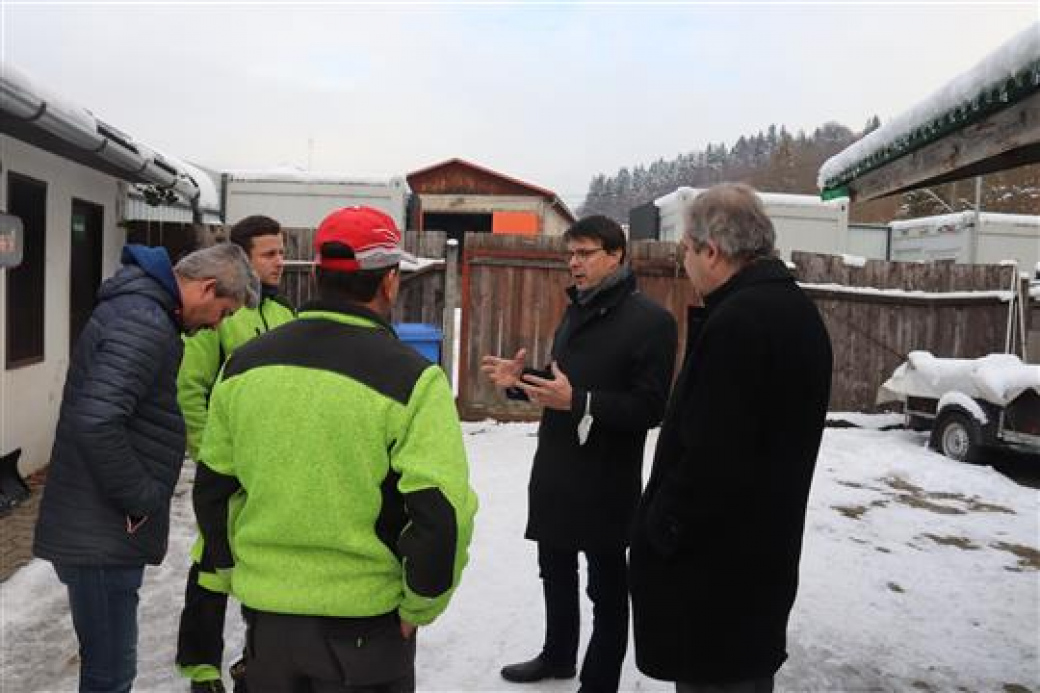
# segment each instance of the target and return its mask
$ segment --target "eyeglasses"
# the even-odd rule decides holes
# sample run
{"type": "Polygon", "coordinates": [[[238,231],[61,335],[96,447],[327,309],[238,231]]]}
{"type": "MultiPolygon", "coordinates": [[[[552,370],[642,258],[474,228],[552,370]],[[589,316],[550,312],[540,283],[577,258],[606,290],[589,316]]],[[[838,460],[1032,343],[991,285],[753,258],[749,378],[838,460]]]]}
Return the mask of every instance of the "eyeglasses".
{"type": "Polygon", "coordinates": [[[605,249],[601,247],[595,248],[580,248],[565,252],[568,260],[576,258],[580,261],[586,261],[598,252],[603,251],[605,252],[605,249]]]}

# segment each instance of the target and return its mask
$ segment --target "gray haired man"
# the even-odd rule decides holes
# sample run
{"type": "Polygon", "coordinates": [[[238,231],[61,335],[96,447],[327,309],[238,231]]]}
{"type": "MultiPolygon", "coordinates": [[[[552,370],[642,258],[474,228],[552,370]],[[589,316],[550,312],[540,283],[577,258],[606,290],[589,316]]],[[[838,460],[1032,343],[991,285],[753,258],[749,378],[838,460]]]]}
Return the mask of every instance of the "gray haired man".
{"type": "Polygon", "coordinates": [[[630,557],[630,579],[637,667],[648,676],[675,682],[678,693],[766,693],[773,690],[774,676],[786,658],[786,627],[795,597],[807,501],[825,420],[831,381],[832,357],[830,341],[819,312],[775,253],[775,230],[754,190],[743,184],[721,184],[701,193],[686,211],[686,227],[680,248],[686,275],[705,305],[691,311],[686,353],[658,439],[652,473],[637,512],[630,557]]]}
{"type": "Polygon", "coordinates": [[[167,550],[170,502],[183,460],[186,442],[185,427],[177,401],[176,378],[183,350],[180,333],[215,326],[243,305],[256,305],[260,284],[243,250],[227,243],[194,252],[172,267],[165,249],[128,245],[122,252],[123,267],[100,287],[98,303],[74,348],[67,375],[48,476],[35,533],[34,554],[52,562],[61,582],[66,585],[80,653],[80,691],[118,693],[130,691],[136,674],[137,614],[138,595],[145,564],[159,565],[167,550]]]}

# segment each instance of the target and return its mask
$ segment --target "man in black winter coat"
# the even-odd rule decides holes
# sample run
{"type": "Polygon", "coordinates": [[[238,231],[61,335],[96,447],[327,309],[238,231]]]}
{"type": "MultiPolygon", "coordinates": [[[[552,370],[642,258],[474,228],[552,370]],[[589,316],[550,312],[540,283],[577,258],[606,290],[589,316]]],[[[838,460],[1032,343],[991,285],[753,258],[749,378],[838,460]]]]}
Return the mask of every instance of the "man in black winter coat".
{"type": "Polygon", "coordinates": [[[504,679],[519,683],[574,676],[579,636],[578,553],[585,553],[588,571],[588,593],[593,602],[593,629],[581,671],[581,690],[587,693],[616,692],[627,644],[629,618],[625,555],[632,517],[640,492],[645,434],[661,420],[674,368],[677,338],[676,322],[670,314],[640,293],[631,269],[624,263],[626,247],[623,231],[614,221],[600,215],[581,220],[566,232],[569,269],[575,284],[567,291],[571,301],[556,332],[547,373],[525,369],[523,348],[511,360],[486,355],[481,369],[512,397],[524,397],[544,407],[529,488],[529,512],[525,537],[538,543],[538,558],[545,599],[546,631],[542,652],[532,660],[502,668],[504,679]]]}
{"type": "Polygon", "coordinates": [[[724,183],[695,197],[685,216],[686,227],[680,250],[688,276],[705,305],[692,311],[684,365],[677,380],[660,433],[651,476],[638,510],[629,563],[637,666],[648,676],[676,682],[677,692],[762,693],[773,690],[773,677],[784,661],[788,615],[795,598],[807,500],[821,438],[830,391],[832,356],[828,333],[814,304],[805,296],[782,261],[774,257],[774,229],[753,189],[744,185],[724,183]]]}
{"type": "Polygon", "coordinates": [[[72,620],[80,645],[80,691],[112,693],[130,691],[136,674],[137,602],[145,564],[159,565],[167,550],[170,502],[180,471],[186,444],[185,427],[177,401],[176,378],[183,350],[180,333],[215,326],[241,306],[256,304],[259,284],[243,251],[235,245],[225,244],[194,252],[172,267],[165,249],[131,245],[123,248],[123,267],[99,288],[98,303],[74,348],[66,379],[49,470],[34,537],[34,554],[53,563],[56,573],[68,591],[72,620]]]}

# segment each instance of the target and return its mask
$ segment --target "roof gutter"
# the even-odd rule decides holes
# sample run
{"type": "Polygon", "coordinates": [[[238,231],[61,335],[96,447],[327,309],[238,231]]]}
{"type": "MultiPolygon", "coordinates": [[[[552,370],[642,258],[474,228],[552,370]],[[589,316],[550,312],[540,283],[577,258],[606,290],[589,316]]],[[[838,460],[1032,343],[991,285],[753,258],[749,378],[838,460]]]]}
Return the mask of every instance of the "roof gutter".
{"type": "Polygon", "coordinates": [[[172,192],[191,204],[194,216],[201,220],[202,216],[199,208],[200,188],[189,174],[113,127],[99,120],[85,109],[42,94],[19,72],[6,64],[0,72],[0,110],[32,127],[38,128],[68,144],[114,167],[127,182],[154,186],[172,192]]]}

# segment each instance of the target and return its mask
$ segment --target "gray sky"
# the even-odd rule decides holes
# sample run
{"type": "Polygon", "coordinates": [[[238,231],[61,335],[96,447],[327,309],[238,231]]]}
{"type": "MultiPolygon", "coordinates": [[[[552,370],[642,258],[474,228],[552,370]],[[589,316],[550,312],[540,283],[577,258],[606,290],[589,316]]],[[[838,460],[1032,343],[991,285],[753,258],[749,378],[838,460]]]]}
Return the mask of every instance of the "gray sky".
{"type": "Polygon", "coordinates": [[[581,202],[592,176],[734,139],[776,123],[808,131],[832,119],[859,130],[871,114],[893,117],[965,70],[1040,16],[1037,2],[907,3],[834,2],[823,4],[632,4],[262,3],[44,3],[0,0],[0,56],[36,80],[143,142],[181,158],[216,167],[252,168],[290,164],[363,176],[401,175],[451,157],[461,157],[556,190],[572,208],[581,202]]]}

